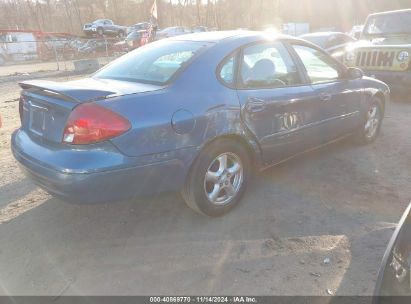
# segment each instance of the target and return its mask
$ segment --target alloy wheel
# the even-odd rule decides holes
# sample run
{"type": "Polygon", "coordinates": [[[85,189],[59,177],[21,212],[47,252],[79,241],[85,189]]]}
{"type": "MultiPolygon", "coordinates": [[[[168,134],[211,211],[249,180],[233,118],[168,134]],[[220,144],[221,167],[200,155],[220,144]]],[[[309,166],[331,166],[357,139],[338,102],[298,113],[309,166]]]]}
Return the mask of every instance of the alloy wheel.
{"type": "Polygon", "coordinates": [[[380,110],[377,104],[373,104],[367,113],[367,118],[364,129],[365,135],[369,139],[374,137],[378,130],[380,121],[380,110]]]}
{"type": "Polygon", "coordinates": [[[205,174],[204,185],[205,194],[210,202],[216,205],[225,205],[232,201],[239,191],[243,182],[243,166],[240,157],[233,153],[229,152],[230,153],[223,153],[214,159],[205,174]]]}

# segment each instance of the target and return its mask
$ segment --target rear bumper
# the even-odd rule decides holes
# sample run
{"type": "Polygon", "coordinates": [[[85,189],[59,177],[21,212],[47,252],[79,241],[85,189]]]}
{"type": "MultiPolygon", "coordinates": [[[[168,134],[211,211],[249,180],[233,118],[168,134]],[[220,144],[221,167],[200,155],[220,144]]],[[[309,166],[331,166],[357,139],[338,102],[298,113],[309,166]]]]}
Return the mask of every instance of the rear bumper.
{"type": "Polygon", "coordinates": [[[365,71],[366,75],[377,79],[380,80],[389,85],[391,90],[396,90],[394,91],[403,90],[408,90],[410,89],[411,77],[411,72],[403,72],[383,71],[365,71]]]}
{"type": "Polygon", "coordinates": [[[99,203],[124,200],[155,194],[161,192],[179,190],[183,184],[188,170],[184,162],[172,155],[167,159],[155,162],[152,157],[138,158],[125,157],[119,151],[101,151],[101,146],[89,151],[63,150],[58,150],[36,143],[24,131],[18,130],[12,135],[12,150],[13,154],[25,173],[29,177],[38,185],[50,193],[65,200],[77,203],[99,203]],[[83,169],[79,168],[79,164],[83,164],[83,169]],[[60,166],[66,162],[65,168],[60,166]],[[69,166],[69,160],[73,165],[69,166]],[[101,154],[95,151],[100,150],[101,154]]]}

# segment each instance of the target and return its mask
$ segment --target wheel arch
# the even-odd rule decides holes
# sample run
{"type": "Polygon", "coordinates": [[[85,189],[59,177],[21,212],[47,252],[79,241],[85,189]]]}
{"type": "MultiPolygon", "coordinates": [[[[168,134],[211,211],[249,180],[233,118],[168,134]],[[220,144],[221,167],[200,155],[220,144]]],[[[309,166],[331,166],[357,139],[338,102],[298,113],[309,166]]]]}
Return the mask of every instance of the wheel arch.
{"type": "Polygon", "coordinates": [[[366,112],[367,109],[370,104],[374,98],[378,98],[382,103],[383,113],[385,113],[386,107],[388,102],[387,97],[384,93],[382,89],[378,88],[371,88],[373,89],[367,88],[369,89],[366,89],[364,93],[365,93],[363,100],[362,98],[361,107],[361,114],[363,118],[365,118],[366,112]]]}
{"type": "Polygon", "coordinates": [[[226,133],[214,137],[209,139],[200,147],[198,152],[192,163],[194,163],[200,154],[204,149],[220,140],[229,140],[240,143],[246,150],[250,158],[251,164],[259,166],[261,165],[261,149],[257,142],[253,138],[248,137],[244,134],[234,133],[226,133]]]}
{"type": "Polygon", "coordinates": [[[381,100],[383,109],[384,114],[385,113],[386,103],[387,102],[384,94],[382,91],[379,90],[375,92],[372,96],[373,98],[377,98],[381,100]]]}

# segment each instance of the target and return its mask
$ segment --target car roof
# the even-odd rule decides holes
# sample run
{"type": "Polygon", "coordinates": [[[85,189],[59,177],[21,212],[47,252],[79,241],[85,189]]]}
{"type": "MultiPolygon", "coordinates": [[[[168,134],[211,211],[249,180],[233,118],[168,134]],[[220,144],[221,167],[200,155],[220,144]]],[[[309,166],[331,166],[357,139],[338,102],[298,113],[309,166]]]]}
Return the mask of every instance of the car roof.
{"type": "Polygon", "coordinates": [[[216,31],[196,33],[188,34],[171,38],[169,38],[170,40],[187,41],[191,41],[208,42],[217,43],[228,40],[233,40],[247,38],[252,40],[256,40],[269,39],[279,39],[283,38],[290,39],[297,39],[293,37],[285,35],[279,34],[271,34],[263,32],[253,31],[245,31],[236,30],[232,31],[216,31]]]}
{"type": "Polygon", "coordinates": [[[395,10],[382,12],[370,14],[369,17],[377,16],[381,15],[385,15],[394,14],[398,13],[411,12],[411,9],[405,9],[401,10],[395,10]]]}
{"type": "Polygon", "coordinates": [[[315,32],[307,34],[306,34],[299,36],[303,38],[306,37],[322,37],[336,35],[346,35],[345,33],[339,32],[315,32]]]}

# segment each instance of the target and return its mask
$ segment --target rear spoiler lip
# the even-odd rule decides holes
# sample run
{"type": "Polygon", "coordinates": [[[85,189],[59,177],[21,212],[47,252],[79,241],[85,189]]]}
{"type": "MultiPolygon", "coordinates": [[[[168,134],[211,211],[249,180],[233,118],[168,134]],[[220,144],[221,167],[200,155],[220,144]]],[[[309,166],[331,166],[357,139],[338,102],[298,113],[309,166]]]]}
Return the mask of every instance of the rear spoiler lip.
{"type": "Polygon", "coordinates": [[[30,81],[19,82],[19,86],[24,90],[32,88],[50,92],[54,93],[61,96],[65,99],[78,103],[95,101],[115,97],[122,94],[118,92],[97,90],[88,89],[84,88],[51,81],[39,80],[34,80],[30,81]],[[89,93],[89,98],[80,98],[81,93],[89,93]]]}

